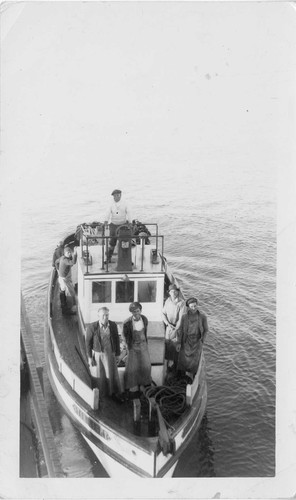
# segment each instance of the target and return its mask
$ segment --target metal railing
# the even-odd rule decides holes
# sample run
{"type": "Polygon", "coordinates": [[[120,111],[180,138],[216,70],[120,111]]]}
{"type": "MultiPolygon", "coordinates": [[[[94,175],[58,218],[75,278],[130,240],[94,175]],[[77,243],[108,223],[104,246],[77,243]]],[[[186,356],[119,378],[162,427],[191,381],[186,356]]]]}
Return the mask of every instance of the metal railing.
{"type": "MultiPolygon", "coordinates": [[[[89,247],[95,244],[101,245],[102,249],[101,270],[109,271],[108,253],[110,240],[115,238],[105,233],[108,226],[97,222],[97,227],[94,223],[81,225],[80,240],[81,251],[86,267],[86,274],[91,274],[89,268],[92,264],[89,247]],[[100,230],[101,234],[96,233],[96,229],[100,230]]],[[[150,244],[150,240],[155,240],[155,247],[151,249],[156,261],[151,263],[159,263],[158,256],[160,257],[161,271],[163,273],[165,265],[164,250],[164,236],[158,234],[158,225],[155,223],[145,223],[141,224],[146,227],[155,227],[155,234],[139,234],[133,233],[129,236],[124,234],[123,238],[119,235],[115,237],[119,240],[126,240],[130,241],[132,246],[141,248],[141,253],[140,272],[144,272],[144,252],[147,239],[149,239],[149,246],[150,244]],[[138,239],[141,243],[136,243],[138,239]]]]}

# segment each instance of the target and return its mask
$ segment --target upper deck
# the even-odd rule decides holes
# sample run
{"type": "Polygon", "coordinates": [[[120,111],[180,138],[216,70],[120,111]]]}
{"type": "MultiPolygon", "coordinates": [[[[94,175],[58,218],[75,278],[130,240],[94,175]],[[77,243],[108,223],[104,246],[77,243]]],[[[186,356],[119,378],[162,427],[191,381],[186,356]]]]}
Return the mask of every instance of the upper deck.
{"type": "Polygon", "coordinates": [[[99,307],[105,306],[109,308],[111,317],[120,324],[128,317],[129,313],[128,307],[131,302],[138,301],[143,305],[143,313],[149,317],[149,325],[154,325],[153,330],[157,335],[162,333],[162,310],[164,298],[164,288],[166,272],[166,261],[163,255],[164,237],[158,234],[158,228],[156,224],[140,225],[145,228],[146,233],[126,225],[120,227],[116,246],[110,263],[107,258],[111,237],[108,230],[100,223],[80,225],[79,232],[80,245],[78,251],[77,269],[78,285],[78,300],[82,316],[85,323],[94,322],[97,318],[97,312],[99,307]],[[154,232],[148,230],[147,226],[154,229],[154,232]]]}
{"type": "Polygon", "coordinates": [[[127,274],[134,273],[161,274],[165,272],[165,260],[163,255],[164,247],[164,236],[158,234],[158,225],[153,223],[141,224],[149,232],[138,231],[138,228],[134,226],[121,226],[123,231],[119,231],[117,243],[111,262],[108,263],[107,256],[111,238],[109,228],[100,223],[95,223],[91,224],[84,224],[79,227],[80,245],[80,251],[78,255],[81,270],[84,276],[100,275],[104,274],[127,274]]]}

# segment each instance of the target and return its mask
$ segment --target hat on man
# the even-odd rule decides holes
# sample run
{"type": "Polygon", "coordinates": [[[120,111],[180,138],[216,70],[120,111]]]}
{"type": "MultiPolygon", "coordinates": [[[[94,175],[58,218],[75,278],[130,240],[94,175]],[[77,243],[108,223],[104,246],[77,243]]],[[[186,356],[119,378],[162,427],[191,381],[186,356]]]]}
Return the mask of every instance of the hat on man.
{"type": "Polygon", "coordinates": [[[198,299],[193,297],[188,299],[187,299],[186,304],[187,308],[191,303],[195,303],[199,304],[198,299]]]}
{"type": "Polygon", "coordinates": [[[168,289],[169,291],[174,290],[179,291],[180,289],[174,284],[170,284],[168,289]]]}
{"type": "Polygon", "coordinates": [[[111,194],[112,196],[116,194],[120,194],[123,192],[121,191],[122,190],[117,189],[113,190],[113,192],[111,194]]]}

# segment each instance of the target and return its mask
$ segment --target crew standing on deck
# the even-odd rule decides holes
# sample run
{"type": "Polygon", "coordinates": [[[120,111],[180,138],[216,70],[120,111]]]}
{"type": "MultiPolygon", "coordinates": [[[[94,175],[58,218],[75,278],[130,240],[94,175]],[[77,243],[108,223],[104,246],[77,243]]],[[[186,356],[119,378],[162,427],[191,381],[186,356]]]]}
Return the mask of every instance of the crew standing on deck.
{"type": "Polygon", "coordinates": [[[109,246],[108,250],[107,257],[108,262],[110,262],[116,245],[117,240],[117,236],[116,232],[119,227],[127,223],[131,223],[131,216],[129,208],[126,202],[122,198],[122,191],[116,188],[111,194],[114,200],[111,204],[105,218],[105,225],[109,224],[110,235],[109,246]]]}
{"type": "Polygon", "coordinates": [[[91,374],[95,381],[99,389],[101,395],[111,396],[115,400],[120,403],[124,401],[121,388],[117,366],[117,362],[120,354],[120,343],[117,324],[109,319],[109,309],[105,307],[98,308],[98,321],[88,325],[86,333],[86,351],[91,374]]]}
{"type": "Polygon", "coordinates": [[[60,297],[62,312],[64,314],[76,314],[72,307],[74,306],[75,302],[75,296],[76,296],[71,274],[71,269],[74,264],[76,264],[77,258],[77,251],[75,246],[74,249],[73,255],[70,246],[65,246],[64,250],[64,254],[60,258],[56,260],[55,265],[58,272],[58,280],[60,288],[60,297]],[[71,307],[68,307],[67,296],[72,298],[71,307]]]}
{"type": "Polygon", "coordinates": [[[129,305],[129,310],[133,315],[123,322],[123,334],[128,352],[124,377],[125,383],[125,389],[130,391],[130,396],[139,396],[138,391],[141,385],[145,387],[151,385],[151,364],[147,340],[147,332],[148,320],[145,316],[141,314],[142,306],[139,302],[134,302],[129,305]]]}
{"type": "Polygon", "coordinates": [[[174,284],[169,285],[169,296],[166,300],[162,312],[163,320],[165,324],[166,328],[165,341],[165,357],[169,369],[177,368],[178,357],[177,346],[178,337],[177,336],[177,332],[180,325],[182,315],[187,312],[185,301],[180,297],[180,289],[174,284]]]}
{"type": "Polygon", "coordinates": [[[198,302],[197,298],[192,297],[186,301],[187,313],[182,316],[180,325],[177,331],[178,339],[180,343],[180,349],[178,361],[178,371],[180,375],[185,374],[187,371],[193,379],[197,371],[203,346],[208,330],[208,325],[206,315],[199,310],[198,302]]]}

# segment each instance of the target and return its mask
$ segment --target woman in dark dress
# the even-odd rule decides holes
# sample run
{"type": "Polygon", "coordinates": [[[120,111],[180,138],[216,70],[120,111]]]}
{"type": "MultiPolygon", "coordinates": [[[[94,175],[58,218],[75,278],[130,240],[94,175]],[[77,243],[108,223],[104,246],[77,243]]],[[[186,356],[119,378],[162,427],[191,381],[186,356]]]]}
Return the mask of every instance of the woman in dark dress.
{"type": "Polygon", "coordinates": [[[182,316],[180,326],[177,333],[180,345],[180,349],[178,361],[178,371],[183,373],[188,372],[194,377],[197,371],[205,337],[208,331],[208,327],[206,315],[199,311],[198,300],[195,298],[191,298],[186,301],[187,313],[182,316]]]}
{"type": "Polygon", "coordinates": [[[151,384],[151,364],[147,341],[147,329],[148,321],[146,317],[141,314],[142,308],[141,304],[138,302],[134,302],[129,305],[129,310],[133,315],[123,322],[123,334],[128,351],[127,359],[124,377],[125,385],[125,389],[135,392],[138,390],[141,385],[146,386],[151,384]]]}

